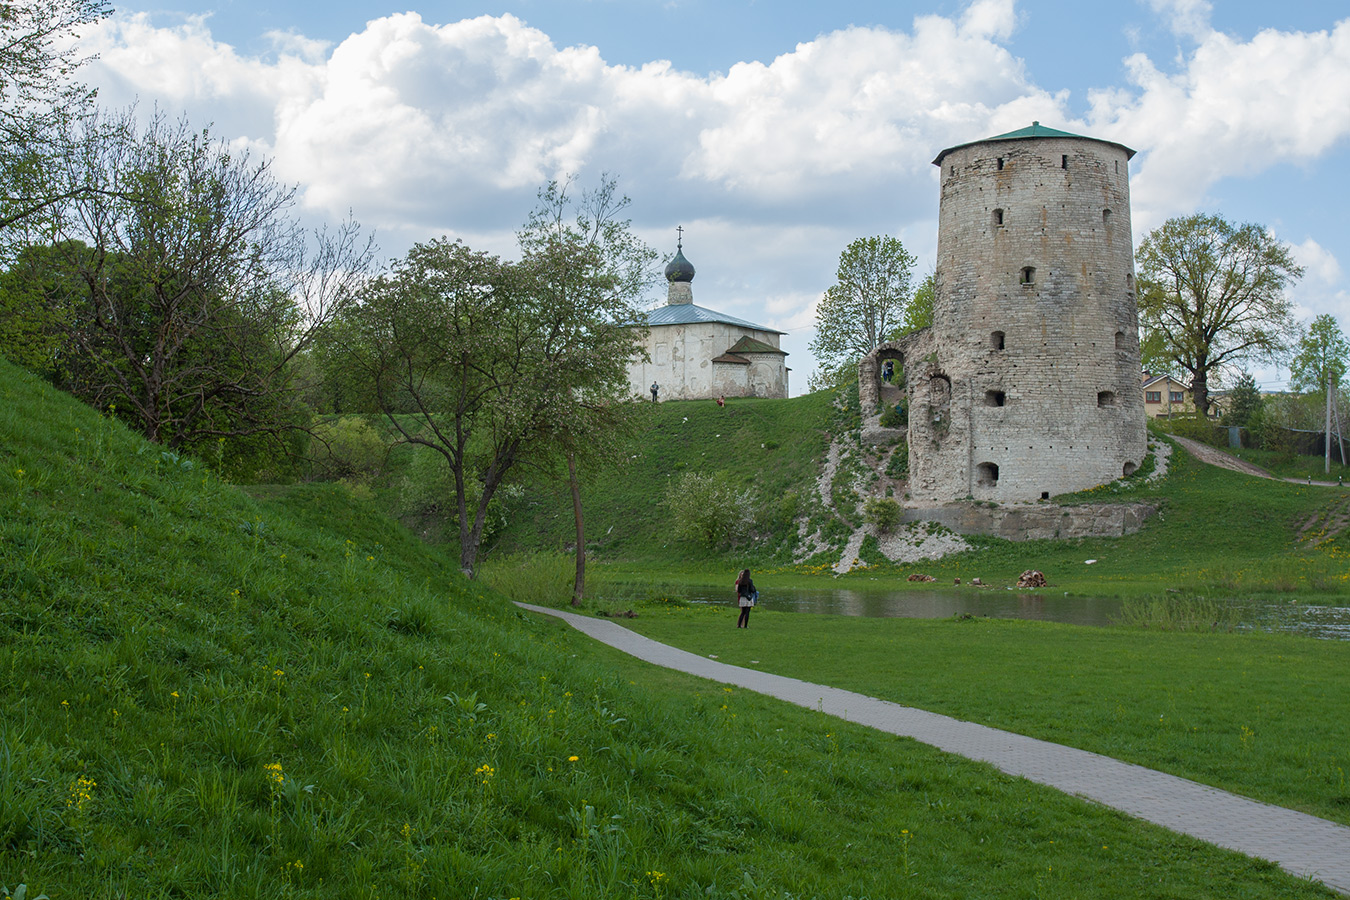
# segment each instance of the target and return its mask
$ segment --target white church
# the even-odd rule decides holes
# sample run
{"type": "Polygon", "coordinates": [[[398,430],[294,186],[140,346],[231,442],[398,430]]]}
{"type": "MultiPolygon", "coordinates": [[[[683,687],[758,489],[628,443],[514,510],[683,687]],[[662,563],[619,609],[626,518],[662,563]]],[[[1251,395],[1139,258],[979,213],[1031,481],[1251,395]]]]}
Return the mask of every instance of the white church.
{"type": "Polygon", "coordinates": [[[669,285],[667,303],[648,313],[649,332],[645,345],[649,360],[638,358],[631,363],[629,373],[631,390],[648,398],[652,384],[657,385],[659,401],[745,397],[787,398],[789,369],[785,365],[786,352],[779,348],[782,332],[693,304],[692,281],[696,270],[682,254],[682,240],[677,243],[677,252],[664,271],[669,285]]]}

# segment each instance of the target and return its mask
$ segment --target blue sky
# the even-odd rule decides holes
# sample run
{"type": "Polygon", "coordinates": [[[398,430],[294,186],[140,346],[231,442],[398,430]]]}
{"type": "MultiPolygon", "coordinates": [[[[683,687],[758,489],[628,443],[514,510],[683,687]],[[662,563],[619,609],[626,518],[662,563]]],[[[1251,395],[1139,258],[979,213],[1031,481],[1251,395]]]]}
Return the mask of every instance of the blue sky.
{"type": "MultiPolygon", "coordinates": [[[[1350,334],[1350,229],[1343,210],[1350,185],[1350,13],[1341,2],[1209,3],[1204,0],[1121,0],[1108,4],[1047,0],[756,2],[741,0],[549,0],[435,3],[409,8],[362,0],[279,5],[251,0],[132,0],[82,38],[101,57],[83,72],[105,103],[184,113],[240,147],[275,159],[275,172],[300,186],[304,215],[315,222],[351,213],[375,232],[386,257],[402,254],[412,242],[447,234],[507,255],[541,182],[574,173],[586,185],[606,171],[619,175],[637,230],[663,253],[673,251],[675,226],[686,227],[685,252],[697,268],[695,302],[784,330],[795,394],[801,392],[814,365],[807,352],[815,300],[832,281],[839,252],[854,237],[884,233],[898,235],[929,269],[935,249],[938,186],[929,160],[944,147],[1024,126],[1034,118],[1049,126],[1119,141],[1140,151],[1131,166],[1135,242],[1168,217],[1202,211],[1265,224],[1292,247],[1309,272],[1294,292],[1301,318],[1332,312],[1350,334]]],[[[1278,387],[1283,372],[1258,368],[1259,381],[1278,387]]]]}

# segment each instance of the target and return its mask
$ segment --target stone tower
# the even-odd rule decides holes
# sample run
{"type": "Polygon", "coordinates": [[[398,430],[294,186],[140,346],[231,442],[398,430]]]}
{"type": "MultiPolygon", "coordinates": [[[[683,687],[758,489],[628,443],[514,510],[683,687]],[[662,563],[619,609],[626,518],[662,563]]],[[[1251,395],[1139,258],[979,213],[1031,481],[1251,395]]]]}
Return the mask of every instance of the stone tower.
{"type": "Polygon", "coordinates": [[[1146,453],[1127,167],[1133,151],[1117,143],[1060,132],[1034,123],[1028,128],[943,150],[933,162],[940,168],[941,193],[933,327],[902,346],[909,402],[910,492],[913,500],[942,502],[964,498],[1002,503],[1034,501],[1103,484],[1135,471],[1146,453]]]}

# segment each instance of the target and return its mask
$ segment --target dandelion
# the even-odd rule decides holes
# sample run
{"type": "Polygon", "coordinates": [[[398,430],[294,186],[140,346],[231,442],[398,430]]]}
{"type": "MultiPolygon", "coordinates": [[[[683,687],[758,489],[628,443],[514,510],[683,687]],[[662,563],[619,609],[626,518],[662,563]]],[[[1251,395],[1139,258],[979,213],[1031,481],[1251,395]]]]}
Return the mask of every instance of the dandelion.
{"type": "Polygon", "coordinates": [[[177,691],[173,691],[170,696],[174,698],[175,700],[179,699],[180,695],[177,691]]]}
{"type": "Polygon", "coordinates": [[[481,778],[481,783],[486,786],[495,774],[495,769],[488,764],[483,764],[475,770],[475,775],[481,778]]]}
{"type": "Polygon", "coordinates": [[[579,756],[573,755],[568,757],[568,761],[571,762],[576,762],[579,760],[579,756]]]}
{"type": "Polygon", "coordinates": [[[97,783],[91,778],[81,775],[71,784],[69,796],[67,800],[67,807],[78,813],[84,813],[85,805],[92,800],[93,791],[97,783]]]}

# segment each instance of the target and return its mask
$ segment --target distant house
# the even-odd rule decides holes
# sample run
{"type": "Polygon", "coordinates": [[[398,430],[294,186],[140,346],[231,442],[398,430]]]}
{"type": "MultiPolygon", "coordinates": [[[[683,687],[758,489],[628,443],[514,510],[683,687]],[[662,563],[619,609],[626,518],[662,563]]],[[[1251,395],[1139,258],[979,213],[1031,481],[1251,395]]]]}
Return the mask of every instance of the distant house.
{"type": "MultiPolygon", "coordinates": [[[[1182,415],[1193,415],[1195,410],[1193,399],[1189,386],[1168,375],[1155,375],[1145,372],[1143,376],[1142,385],[1146,415],[1151,418],[1167,418],[1182,415]]],[[[1209,418],[1215,418],[1222,414],[1220,394],[1210,394],[1209,418]]]]}
{"type": "Polygon", "coordinates": [[[789,370],[779,343],[782,332],[694,304],[691,283],[696,272],[677,246],[677,254],[664,271],[669,285],[667,303],[648,313],[647,360],[636,359],[630,363],[629,375],[632,392],[645,397],[653,383],[659,386],[659,400],[710,399],[740,397],[787,398],[789,370]]]}

